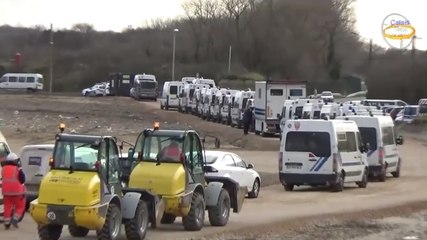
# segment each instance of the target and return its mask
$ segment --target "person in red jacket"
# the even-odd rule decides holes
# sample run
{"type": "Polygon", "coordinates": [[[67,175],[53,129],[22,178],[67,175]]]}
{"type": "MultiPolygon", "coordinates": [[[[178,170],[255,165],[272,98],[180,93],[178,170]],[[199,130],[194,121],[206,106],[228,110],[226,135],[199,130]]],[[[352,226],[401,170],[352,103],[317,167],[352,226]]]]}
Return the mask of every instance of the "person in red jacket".
{"type": "Polygon", "coordinates": [[[4,218],[5,230],[9,229],[11,224],[18,229],[18,222],[21,220],[25,210],[25,175],[20,166],[19,165],[19,157],[13,153],[9,153],[6,158],[6,160],[1,163],[2,169],[2,190],[4,206],[4,218]],[[12,216],[12,212],[15,214],[12,216]]]}
{"type": "Polygon", "coordinates": [[[177,161],[175,162],[183,161],[184,157],[184,156],[179,145],[176,141],[172,141],[169,145],[162,149],[160,153],[160,159],[168,161],[177,161]]]}

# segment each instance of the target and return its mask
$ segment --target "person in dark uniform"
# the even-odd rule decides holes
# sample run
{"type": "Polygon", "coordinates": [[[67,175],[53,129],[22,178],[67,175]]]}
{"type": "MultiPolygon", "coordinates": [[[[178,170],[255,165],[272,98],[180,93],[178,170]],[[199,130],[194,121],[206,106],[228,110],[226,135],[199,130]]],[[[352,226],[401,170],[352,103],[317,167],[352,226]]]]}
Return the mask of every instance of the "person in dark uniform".
{"type": "Polygon", "coordinates": [[[244,135],[247,135],[251,124],[252,124],[253,112],[253,107],[250,107],[245,110],[243,117],[243,130],[244,135]]]}

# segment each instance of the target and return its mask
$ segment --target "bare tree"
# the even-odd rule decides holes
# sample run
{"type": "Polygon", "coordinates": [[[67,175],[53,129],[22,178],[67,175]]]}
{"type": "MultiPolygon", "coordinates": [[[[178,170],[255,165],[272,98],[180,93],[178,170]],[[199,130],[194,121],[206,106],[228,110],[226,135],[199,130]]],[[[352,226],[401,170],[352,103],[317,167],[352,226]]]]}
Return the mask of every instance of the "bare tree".
{"type": "Polygon", "coordinates": [[[93,25],[86,23],[76,23],[78,24],[74,24],[71,29],[74,31],[80,32],[86,34],[90,32],[94,32],[95,30],[93,26],[93,25]]]}

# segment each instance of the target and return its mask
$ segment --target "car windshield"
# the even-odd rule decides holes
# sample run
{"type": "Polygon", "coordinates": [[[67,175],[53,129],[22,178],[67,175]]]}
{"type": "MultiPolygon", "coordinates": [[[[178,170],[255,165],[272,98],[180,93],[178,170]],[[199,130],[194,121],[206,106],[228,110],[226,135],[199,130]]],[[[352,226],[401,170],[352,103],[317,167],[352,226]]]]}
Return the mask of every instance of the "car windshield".
{"type": "Polygon", "coordinates": [[[329,133],[325,132],[301,132],[292,131],[287,133],[286,137],[285,152],[302,152],[311,153],[318,157],[329,157],[331,154],[330,137],[329,133]]]}
{"type": "Polygon", "coordinates": [[[212,155],[206,154],[206,164],[211,164],[215,163],[218,158],[218,156],[214,155],[212,155]]]}
{"type": "Polygon", "coordinates": [[[376,130],[375,128],[365,127],[359,127],[359,130],[361,134],[362,140],[364,144],[369,144],[369,150],[371,150],[373,151],[377,149],[377,137],[376,130]]]}
{"type": "Polygon", "coordinates": [[[182,153],[183,139],[179,137],[171,136],[145,136],[141,135],[135,148],[137,152],[142,150],[141,159],[138,160],[146,161],[150,161],[154,162],[158,160],[161,162],[180,162],[181,158],[180,153],[182,153]]]}
{"type": "MultiPolygon", "coordinates": [[[[86,142],[78,142],[58,141],[55,146],[54,161],[54,168],[64,169],[83,170],[95,170],[95,164],[98,158],[99,143],[94,142],[90,143],[86,142]]],[[[101,156],[100,155],[101,159],[106,159],[106,156],[101,156]]]]}
{"type": "Polygon", "coordinates": [[[323,96],[332,96],[334,95],[330,92],[324,92],[320,95],[323,96]]]}

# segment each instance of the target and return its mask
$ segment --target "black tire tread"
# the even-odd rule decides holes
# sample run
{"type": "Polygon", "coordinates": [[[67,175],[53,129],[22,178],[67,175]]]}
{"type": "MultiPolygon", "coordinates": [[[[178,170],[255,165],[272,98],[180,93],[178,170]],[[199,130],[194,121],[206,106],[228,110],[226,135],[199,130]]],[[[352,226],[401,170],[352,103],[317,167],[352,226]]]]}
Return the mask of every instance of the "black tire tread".
{"type": "Polygon", "coordinates": [[[201,226],[199,226],[197,224],[197,217],[195,214],[195,208],[194,206],[200,202],[202,202],[204,206],[203,207],[203,211],[205,208],[205,204],[203,196],[200,193],[194,192],[192,198],[191,206],[190,211],[187,216],[183,218],[183,221],[184,229],[188,231],[198,231],[202,229],[203,227],[204,216],[203,219],[201,226]]]}
{"type": "Polygon", "coordinates": [[[73,225],[69,225],[68,228],[70,235],[74,237],[81,237],[79,238],[86,237],[88,235],[89,231],[89,229],[82,227],[73,225]]]}
{"type": "Polygon", "coordinates": [[[42,240],[58,240],[60,237],[62,233],[62,230],[63,226],[59,225],[43,225],[45,226],[40,226],[38,227],[38,231],[39,239],[42,240]]]}
{"type": "Polygon", "coordinates": [[[224,189],[221,189],[218,199],[218,201],[217,205],[208,209],[208,213],[209,221],[212,226],[225,226],[228,222],[230,214],[230,207],[229,205],[228,214],[226,217],[221,217],[222,213],[221,211],[222,207],[219,205],[223,203],[224,199],[228,199],[230,205],[231,205],[231,200],[228,191],[224,189]]]}
{"type": "Polygon", "coordinates": [[[253,192],[256,190],[252,189],[252,191],[248,193],[248,197],[251,198],[257,198],[259,194],[260,189],[261,185],[260,187],[260,181],[257,177],[254,182],[253,187],[255,184],[255,182],[258,182],[258,191],[257,193],[253,192]]]}
{"type": "Polygon", "coordinates": [[[113,240],[115,239],[111,239],[110,234],[109,224],[111,212],[115,211],[119,211],[120,213],[120,208],[116,205],[112,203],[108,206],[108,208],[104,225],[101,230],[97,231],[97,239],[100,240],[113,240]]]}
{"type": "Polygon", "coordinates": [[[172,214],[166,213],[164,213],[161,220],[161,224],[171,224],[175,222],[176,218],[176,216],[172,214]]]}
{"type": "Polygon", "coordinates": [[[147,205],[144,201],[140,200],[136,209],[134,218],[125,222],[125,230],[126,236],[128,240],[140,240],[145,238],[147,232],[148,226],[148,209],[147,205]],[[146,210],[145,211],[147,214],[147,218],[146,220],[147,226],[145,226],[145,232],[141,234],[140,233],[139,228],[140,230],[140,226],[138,224],[137,217],[137,213],[142,210],[146,210]]]}

